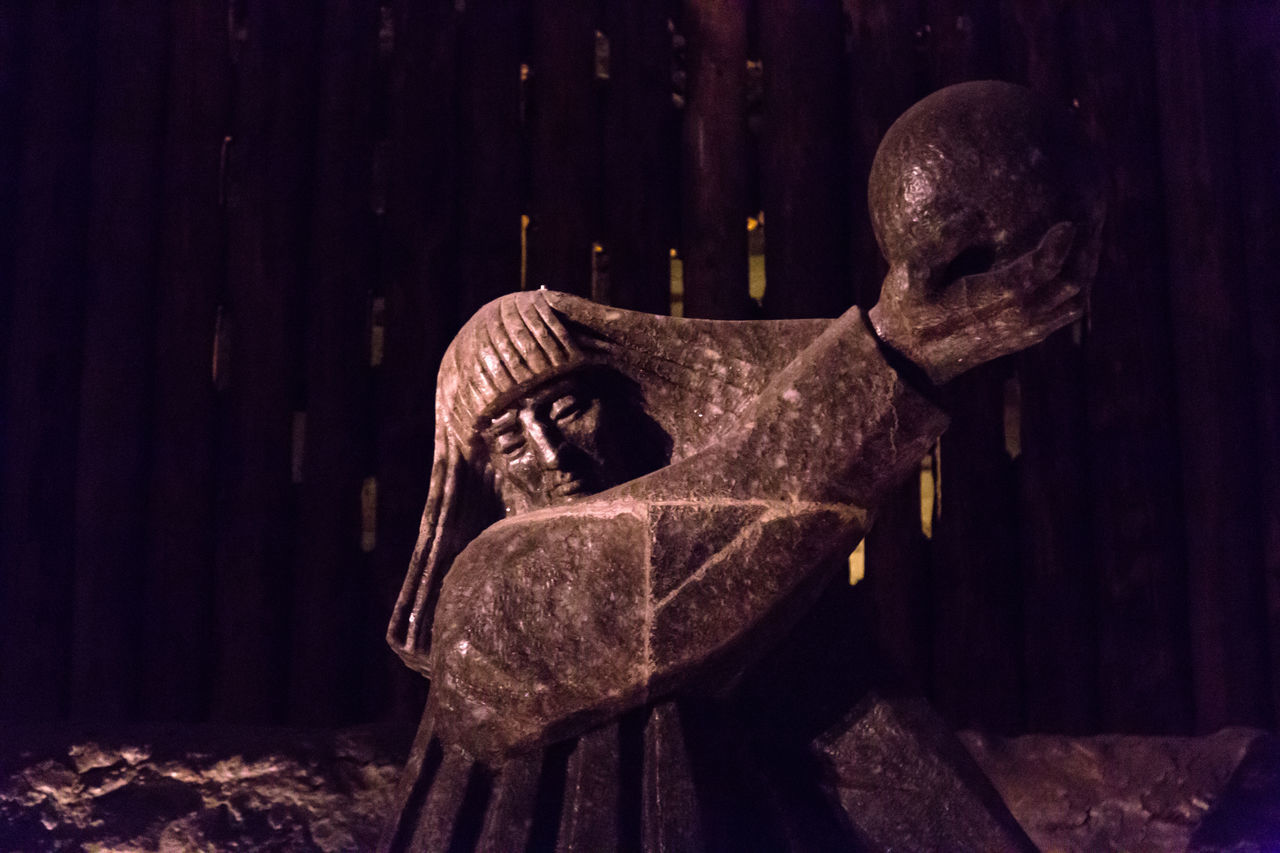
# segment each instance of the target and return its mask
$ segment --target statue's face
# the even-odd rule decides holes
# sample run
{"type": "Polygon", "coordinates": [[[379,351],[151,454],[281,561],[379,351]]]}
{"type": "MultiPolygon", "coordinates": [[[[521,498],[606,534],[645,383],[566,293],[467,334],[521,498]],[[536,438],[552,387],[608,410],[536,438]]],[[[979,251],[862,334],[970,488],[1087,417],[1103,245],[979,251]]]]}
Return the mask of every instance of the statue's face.
{"type": "Polygon", "coordinates": [[[508,515],[558,505],[607,488],[623,480],[621,460],[611,440],[604,407],[589,385],[570,377],[542,386],[511,405],[483,430],[483,437],[508,515]]]}

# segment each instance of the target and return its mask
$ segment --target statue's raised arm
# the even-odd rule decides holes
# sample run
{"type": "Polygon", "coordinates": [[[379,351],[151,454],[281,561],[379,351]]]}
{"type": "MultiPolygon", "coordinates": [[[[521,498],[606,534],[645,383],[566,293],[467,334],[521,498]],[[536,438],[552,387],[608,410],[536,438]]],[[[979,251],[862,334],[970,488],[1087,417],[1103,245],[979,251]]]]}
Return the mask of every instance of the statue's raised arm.
{"type": "Polygon", "coordinates": [[[480,755],[493,757],[579,732],[636,704],[706,684],[708,674],[737,670],[796,616],[827,579],[819,570],[862,538],[881,495],[910,472],[947,424],[928,387],[983,362],[1027,347],[1083,315],[1100,216],[1090,168],[1079,160],[1071,126],[1018,87],[971,83],[943,91],[913,108],[889,132],[874,164],[870,194],[877,235],[891,265],[881,299],[866,318],[855,308],[833,321],[735,323],[681,320],[617,311],[551,291],[508,295],[483,309],[460,334],[441,369],[437,469],[420,548],[392,629],[393,644],[433,678],[438,728],[480,755]],[[466,530],[454,507],[484,496],[459,494],[467,466],[512,516],[484,531],[466,530]]]}
{"type": "Polygon", "coordinates": [[[971,367],[1030,346],[1084,314],[1101,224],[1098,184],[1070,121],[1018,87],[993,82],[950,87],[917,104],[890,129],[873,165],[870,194],[876,236],[891,265],[879,303],[868,313],[853,308],[834,320],[715,322],[637,314],[549,291],[510,294],[486,306],[465,325],[447,351],[437,382],[435,462],[421,536],[387,636],[398,654],[433,681],[424,729],[490,765],[598,726],[645,702],[717,689],[778,641],[829,581],[833,559],[847,554],[867,531],[878,502],[917,465],[948,424],[937,387],[971,367]]]}

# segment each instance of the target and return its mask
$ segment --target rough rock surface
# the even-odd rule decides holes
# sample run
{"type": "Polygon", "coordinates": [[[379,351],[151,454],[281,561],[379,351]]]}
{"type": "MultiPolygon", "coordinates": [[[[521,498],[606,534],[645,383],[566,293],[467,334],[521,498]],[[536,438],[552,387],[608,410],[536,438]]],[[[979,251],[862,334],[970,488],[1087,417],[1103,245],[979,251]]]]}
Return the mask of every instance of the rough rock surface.
{"type": "Polygon", "coordinates": [[[1120,736],[1072,737],[1036,734],[1004,740],[965,732],[961,737],[1015,816],[1038,846],[1047,851],[1235,851],[1241,853],[1280,850],[1280,762],[1277,758],[1277,737],[1256,730],[1237,728],[1200,738],[1120,736]]]}
{"type": "Polygon", "coordinates": [[[110,732],[0,727],[0,851],[88,850],[108,851],[343,851],[372,849],[387,813],[410,733],[403,729],[365,727],[336,733],[288,730],[175,727],[110,732]]]}
{"type": "Polygon", "coordinates": [[[870,850],[974,850],[1034,853],[1035,845],[966,749],[939,715],[923,699],[873,695],[856,710],[854,719],[836,728],[837,735],[819,739],[819,749],[826,759],[839,803],[870,850]]]}
{"type": "Polygon", "coordinates": [[[1192,835],[1190,849],[1196,853],[1259,853],[1280,850],[1280,737],[1269,735],[1259,737],[1252,742],[1214,806],[1192,835]]]}
{"type": "MultiPolygon", "coordinates": [[[[392,792],[411,732],[398,727],[365,727],[337,732],[199,727],[138,728],[107,733],[63,728],[0,727],[0,851],[372,851],[390,808],[392,792]]],[[[966,732],[961,737],[1035,843],[1046,851],[1175,851],[1255,853],[1280,849],[1280,738],[1250,729],[1229,729],[1205,738],[1023,736],[1004,740],[966,732]]]]}

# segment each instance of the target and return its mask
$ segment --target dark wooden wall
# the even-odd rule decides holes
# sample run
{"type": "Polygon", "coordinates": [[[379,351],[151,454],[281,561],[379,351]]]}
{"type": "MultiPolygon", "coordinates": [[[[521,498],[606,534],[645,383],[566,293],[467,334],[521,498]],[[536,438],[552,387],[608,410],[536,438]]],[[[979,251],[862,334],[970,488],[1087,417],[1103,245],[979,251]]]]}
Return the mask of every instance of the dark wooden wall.
{"type": "Polygon", "coordinates": [[[1166,1],[1073,4],[1052,0],[332,0],[311,4],[242,0],[13,2],[0,10],[0,717],[342,722],[415,712],[423,690],[381,645],[383,625],[414,539],[430,466],[434,367],[454,328],[479,304],[526,281],[645,310],[667,310],[672,249],[682,261],[686,316],[826,316],[874,300],[883,267],[869,231],[864,182],[878,139],[900,111],[939,86],[975,77],[1020,80],[1077,109],[1110,173],[1110,218],[1090,322],[1034,351],[959,379],[961,403],[931,467],[938,494],[927,538],[915,480],[886,509],[867,546],[866,619],[882,651],[956,723],[1005,730],[1188,732],[1239,723],[1274,726],[1280,706],[1280,21],[1274,3],[1166,1]],[[767,288],[761,305],[747,298],[748,215],[765,214],[767,288]]]}

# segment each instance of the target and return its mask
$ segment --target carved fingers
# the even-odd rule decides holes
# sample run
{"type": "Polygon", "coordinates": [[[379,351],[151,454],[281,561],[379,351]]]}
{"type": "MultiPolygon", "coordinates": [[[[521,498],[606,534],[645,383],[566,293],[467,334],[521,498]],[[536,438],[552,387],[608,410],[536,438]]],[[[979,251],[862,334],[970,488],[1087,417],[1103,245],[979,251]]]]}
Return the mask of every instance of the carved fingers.
{"type": "Polygon", "coordinates": [[[1046,310],[1051,310],[1076,294],[1080,287],[1059,278],[1074,240],[1075,226],[1064,221],[1050,228],[1037,247],[1010,262],[985,272],[965,276],[946,286],[936,300],[935,327],[926,323],[926,330],[939,329],[946,330],[955,325],[1033,324],[1046,310]]]}
{"type": "Polygon", "coordinates": [[[871,311],[872,322],[883,339],[926,372],[933,382],[940,384],[979,364],[1025,349],[1083,316],[1087,305],[1087,291],[1068,266],[1076,244],[1077,228],[1071,221],[1052,225],[1035,248],[1005,264],[944,283],[940,291],[930,286],[924,274],[898,270],[891,273],[883,289],[881,302],[871,311]]]}

